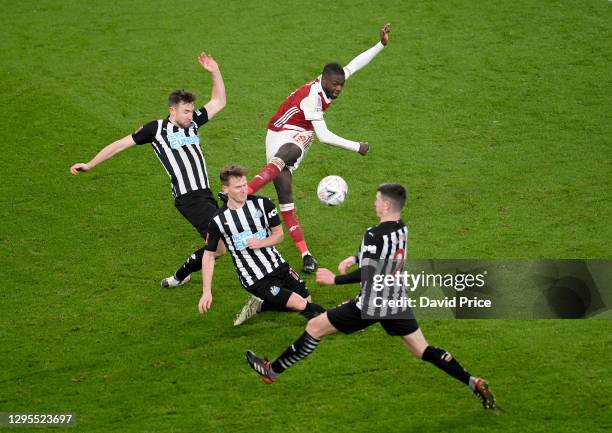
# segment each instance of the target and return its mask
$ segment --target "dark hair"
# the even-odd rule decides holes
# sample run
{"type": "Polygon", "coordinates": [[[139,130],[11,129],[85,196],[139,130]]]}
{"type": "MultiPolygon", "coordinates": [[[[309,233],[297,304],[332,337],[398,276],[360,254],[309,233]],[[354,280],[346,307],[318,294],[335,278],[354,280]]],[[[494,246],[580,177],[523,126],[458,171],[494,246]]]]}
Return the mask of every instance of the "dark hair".
{"type": "Polygon", "coordinates": [[[189,103],[193,103],[196,98],[195,94],[188,92],[183,89],[176,89],[169,94],[168,100],[169,106],[177,106],[180,102],[189,103]]]}
{"type": "Polygon", "coordinates": [[[345,76],[344,70],[342,66],[340,64],[336,63],[329,63],[324,66],[322,74],[323,76],[328,77],[332,75],[336,75],[340,76],[344,78],[345,76]]]}
{"type": "Polygon", "coordinates": [[[236,177],[241,178],[247,175],[247,171],[244,167],[237,165],[232,164],[224,167],[220,174],[220,180],[223,186],[229,186],[229,177],[236,177]]]}
{"type": "Polygon", "coordinates": [[[384,197],[388,199],[393,203],[396,210],[401,211],[404,205],[407,198],[407,193],[405,188],[401,184],[393,183],[386,183],[378,186],[377,191],[381,193],[384,197]]]}

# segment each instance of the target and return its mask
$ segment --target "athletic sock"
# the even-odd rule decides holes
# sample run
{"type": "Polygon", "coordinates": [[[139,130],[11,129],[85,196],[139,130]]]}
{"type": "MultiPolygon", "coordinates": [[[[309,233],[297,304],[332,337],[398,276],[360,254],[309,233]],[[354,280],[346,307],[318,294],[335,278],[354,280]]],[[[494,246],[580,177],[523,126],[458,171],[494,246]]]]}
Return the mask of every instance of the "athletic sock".
{"type": "Polygon", "coordinates": [[[174,276],[177,280],[182,281],[189,275],[202,269],[202,259],[204,252],[204,248],[201,248],[193,253],[183,264],[176,272],[174,276]]]}
{"type": "Polygon", "coordinates": [[[451,376],[468,385],[470,384],[470,375],[452,356],[449,352],[437,347],[432,346],[428,346],[425,350],[422,356],[422,360],[429,362],[441,369],[451,376]]]}
{"type": "Polygon", "coordinates": [[[301,226],[300,222],[295,210],[293,203],[288,204],[281,204],[280,209],[283,222],[289,233],[294,243],[302,255],[302,257],[308,253],[308,249],[301,226]]]}
{"type": "Polygon", "coordinates": [[[285,165],[284,161],[280,158],[274,157],[270,161],[255,177],[248,182],[248,195],[253,194],[275,179],[281,172],[285,165]]]}
{"type": "Polygon", "coordinates": [[[271,365],[272,372],[276,374],[281,374],[288,368],[307,356],[315,350],[321,341],[313,337],[307,332],[305,331],[296,341],[283,352],[271,365]]]}
{"type": "Polygon", "coordinates": [[[309,320],[321,314],[326,311],[322,306],[309,302],[307,302],[306,306],[303,311],[299,313],[309,320]]]}

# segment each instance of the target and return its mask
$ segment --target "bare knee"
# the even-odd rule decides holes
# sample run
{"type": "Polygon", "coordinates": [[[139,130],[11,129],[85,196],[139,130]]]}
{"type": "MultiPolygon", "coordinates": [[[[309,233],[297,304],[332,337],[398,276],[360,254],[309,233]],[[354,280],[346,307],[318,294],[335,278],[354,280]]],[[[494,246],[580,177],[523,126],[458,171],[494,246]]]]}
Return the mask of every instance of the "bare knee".
{"type": "Polygon", "coordinates": [[[294,143],[284,143],[279,149],[275,155],[276,157],[280,158],[284,161],[286,165],[291,165],[299,159],[302,154],[302,150],[299,146],[294,143]]]}
{"type": "Polygon", "coordinates": [[[327,316],[327,312],[325,312],[308,321],[306,328],[306,332],[315,338],[319,339],[326,335],[333,334],[338,330],[332,325],[327,316]]]}
{"type": "Polygon", "coordinates": [[[319,338],[323,336],[323,327],[321,323],[321,320],[319,318],[323,315],[320,315],[308,321],[306,328],[306,332],[312,336],[316,338],[319,338]]]}
{"type": "Polygon", "coordinates": [[[302,311],[306,308],[307,302],[308,301],[296,293],[292,293],[289,298],[286,304],[286,308],[287,308],[294,311],[302,311]]]}

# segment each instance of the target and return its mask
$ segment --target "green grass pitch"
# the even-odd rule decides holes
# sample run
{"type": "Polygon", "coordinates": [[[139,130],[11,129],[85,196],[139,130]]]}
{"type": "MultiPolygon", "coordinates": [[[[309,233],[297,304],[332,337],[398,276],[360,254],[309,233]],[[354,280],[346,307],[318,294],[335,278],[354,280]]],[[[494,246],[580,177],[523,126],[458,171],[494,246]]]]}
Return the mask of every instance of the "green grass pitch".
{"type": "MultiPolygon", "coordinates": [[[[268,313],[234,329],[231,320],[247,298],[228,258],[217,263],[212,311],[203,318],[196,311],[201,282],[199,274],[190,285],[166,292],[157,286],[198,244],[198,235],[173,207],[168,179],[149,146],[131,149],[75,179],[67,172],[71,164],[87,160],[108,143],[165,114],[167,93],[178,86],[197,92],[200,103],[210,96],[210,78],[195,62],[199,51],[210,51],[222,66],[229,106],[201,132],[215,190],[219,168],[230,161],[245,164],[253,173],[263,165],[265,124],[286,95],[318,74],[324,62],[346,62],[376,42],[379,25],[391,21],[390,47],[348,82],[326,117],[330,129],[343,137],[371,142],[371,152],[366,158],[315,142],[295,179],[296,203],[311,248],[322,265],[330,267],[356,249],[366,226],[376,223],[372,198],[377,183],[397,180],[408,186],[410,196],[405,216],[410,229],[410,258],[612,258],[612,120],[610,102],[612,98],[612,3],[602,0],[394,2],[272,2],[27,0],[1,3],[0,73],[3,126],[0,193],[0,343],[0,412],[76,412],[78,432],[437,432],[591,432],[612,430],[610,320],[549,321],[491,320],[481,321],[424,320],[420,323],[430,342],[449,349],[468,369],[489,379],[505,413],[486,412],[464,387],[430,365],[417,360],[378,327],[350,336],[329,336],[312,357],[294,367],[273,386],[265,386],[247,366],[243,354],[247,348],[273,357],[300,334],[305,322],[297,315],[268,313]],[[316,201],[317,180],[330,173],[345,177],[351,190],[345,205],[327,209],[316,201]]],[[[314,299],[329,307],[354,295],[356,287],[323,288],[307,277],[314,299]]],[[[286,259],[298,267],[299,257],[288,239],[280,248],[286,259]]]]}

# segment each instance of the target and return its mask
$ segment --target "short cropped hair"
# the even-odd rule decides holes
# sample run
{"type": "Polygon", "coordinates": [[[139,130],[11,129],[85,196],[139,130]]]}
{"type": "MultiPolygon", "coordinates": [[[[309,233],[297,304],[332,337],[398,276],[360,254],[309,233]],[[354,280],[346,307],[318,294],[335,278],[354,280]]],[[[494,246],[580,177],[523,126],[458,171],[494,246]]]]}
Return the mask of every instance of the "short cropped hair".
{"type": "Polygon", "coordinates": [[[340,76],[344,78],[345,76],[344,70],[342,66],[340,64],[336,63],[329,63],[324,66],[322,73],[323,76],[328,77],[332,75],[336,75],[340,76]]]}
{"type": "Polygon", "coordinates": [[[234,177],[241,178],[247,175],[247,171],[244,167],[237,165],[232,164],[224,167],[220,174],[220,180],[223,186],[229,186],[229,181],[230,177],[234,177]]]}
{"type": "Polygon", "coordinates": [[[386,183],[378,186],[377,190],[383,196],[391,201],[397,211],[401,211],[403,208],[407,198],[407,192],[405,188],[400,184],[394,183],[386,183]]]}
{"type": "Polygon", "coordinates": [[[183,89],[176,89],[169,94],[168,100],[169,106],[177,106],[180,102],[187,103],[193,103],[196,99],[196,95],[190,92],[188,92],[183,89]]]}

